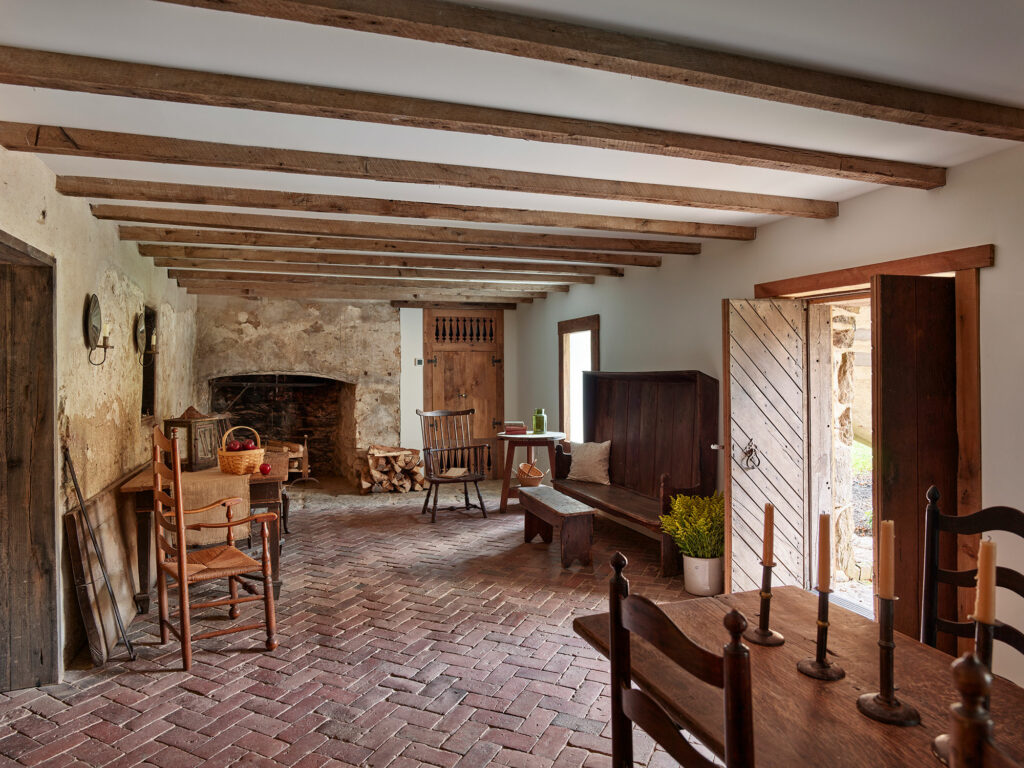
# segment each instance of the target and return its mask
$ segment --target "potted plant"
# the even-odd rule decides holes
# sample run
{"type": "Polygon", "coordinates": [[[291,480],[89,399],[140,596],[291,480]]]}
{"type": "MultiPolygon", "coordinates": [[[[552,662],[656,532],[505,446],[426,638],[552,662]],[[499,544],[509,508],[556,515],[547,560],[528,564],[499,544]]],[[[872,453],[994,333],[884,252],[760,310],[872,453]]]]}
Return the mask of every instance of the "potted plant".
{"type": "Polygon", "coordinates": [[[715,595],[723,592],[724,582],[723,560],[724,552],[724,497],[717,492],[711,497],[679,495],[672,498],[670,512],[660,518],[663,532],[672,537],[683,556],[685,589],[694,595],[715,595]]]}

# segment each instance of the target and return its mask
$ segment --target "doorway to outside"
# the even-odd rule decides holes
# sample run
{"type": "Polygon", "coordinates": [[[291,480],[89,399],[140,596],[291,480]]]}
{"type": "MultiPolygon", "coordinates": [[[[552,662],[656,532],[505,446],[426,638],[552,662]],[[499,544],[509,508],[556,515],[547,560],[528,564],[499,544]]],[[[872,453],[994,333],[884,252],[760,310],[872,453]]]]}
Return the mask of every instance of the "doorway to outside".
{"type": "Polygon", "coordinates": [[[592,315],[558,323],[559,375],[559,415],[560,431],[565,432],[567,441],[583,443],[583,372],[600,370],[600,315],[592,315]]]}

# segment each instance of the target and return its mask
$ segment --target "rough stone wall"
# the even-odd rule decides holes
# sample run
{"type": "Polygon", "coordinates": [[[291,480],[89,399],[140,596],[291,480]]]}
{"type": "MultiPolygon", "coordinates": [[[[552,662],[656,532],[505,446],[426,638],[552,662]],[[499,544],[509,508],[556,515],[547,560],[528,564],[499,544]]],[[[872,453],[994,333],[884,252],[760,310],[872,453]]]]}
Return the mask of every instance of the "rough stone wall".
{"type": "Polygon", "coordinates": [[[385,302],[319,302],[284,299],[251,299],[236,297],[201,296],[198,303],[195,372],[200,394],[197,408],[209,408],[209,380],[216,377],[259,373],[314,374],[354,384],[355,449],[339,469],[346,478],[355,479],[356,455],[372,443],[397,444],[399,440],[400,410],[400,334],[399,311],[385,302]]]}
{"type": "Polygon", "coordinates": [[[855,580],[859,573],[855,560],[853,547],[854,525],[852,501],[852,454],[853,432],[854,374],[855,354],[853,350],[860,308],[834,305],[832,309],[832,366],[833,372],[832,391],[833,437],[832,446],[833,542],[837,569],[855,580]]]}
{"type": "MultiPolygon", "coordinates": [[[[157,418],[179,412],[194,398],[193,355],[195,340],[194,299],[166,278],[166,270],[155,268],[150,260],[140,257],[134,244],[119,241],[115,224],[96,220],[83,200],[57,194],[54,174],[35,156],[0,149],[0,229],[56,258],[58,429],[59,441],[69,446],[90,511],[126,621],[136,613],[130,598],[135,582],[135,520],[116,490],[116,481],[147,460],[151,447],[148,429],[141,421],[142,367],[136,362],[131,332],[134,319],[146,303],[158,310],[157,418]],[[105,323],[111,324],[113,348],[103,366],[90,366],[82,329],[86,296],[91,293],[99,295],[105,323]]],[[[62,639],[66,661],[82,646],[80,618],[66,559],[61,551],[63,614],[62,639]]],[[[64,510],[78,505],[69,486],[63,485],[58,506],[64,510]]],[[[63,548],[63,534],[56,546],[63,548]]]]}

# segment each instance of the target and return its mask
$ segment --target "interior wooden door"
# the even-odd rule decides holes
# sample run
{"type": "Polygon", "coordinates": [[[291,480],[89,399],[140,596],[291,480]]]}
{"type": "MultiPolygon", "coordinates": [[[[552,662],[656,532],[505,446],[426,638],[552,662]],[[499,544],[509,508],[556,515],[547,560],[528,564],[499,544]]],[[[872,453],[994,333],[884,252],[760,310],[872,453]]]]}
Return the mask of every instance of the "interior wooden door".
{"type": "Polygon", "coordinates": [[[806,498],[807,441],[806,436],[806,358],[807,336],[806,303],[798,300],[767,299],[749,300],[725,300],[723,309],[726,478],[726,591],[742,591],[760,588],[765,502],[775,506],[774,583],[807,587],[809,549],[806,498]]]}
{"type": "MultiPolygon", "coordinates": [[[[895,520],[896,593],[895,629],[913,637],[919,636],[922,581],[925,495],[929,485],[936,484],[950,514],[955,514],[958,462],[956,367],[956,315],[954,278],[883,275],[872,278],[873,433],[874,437],[874,526],[880,519],[895,520]]],[[[940,565],[956,568],[955,541],[941,542],[940,565]]],[[[940,593],[940,600],[956,604],[952,595],[940,593]]]]}
{"type": "Polygon", "coordinates": [[[502,458],[496,436],[504,420],[503,337],[503,311],[465,310],[424,310],[425,400],[429,410],[460,410],[471,408],[476,410],[473,420],[474,441],[491,445],[491,477],[500,477],[502,458]]]}
{"type": "Polygon", "coordinates": [[[33,264],[26,256],[21,263],[4,262],[9,240],[0,232],[0,374],[0,691],[57,683],[59,662],[57,592],[57,552],[55,480],[55,433],[54,278],[52,266],[33,264]]]}

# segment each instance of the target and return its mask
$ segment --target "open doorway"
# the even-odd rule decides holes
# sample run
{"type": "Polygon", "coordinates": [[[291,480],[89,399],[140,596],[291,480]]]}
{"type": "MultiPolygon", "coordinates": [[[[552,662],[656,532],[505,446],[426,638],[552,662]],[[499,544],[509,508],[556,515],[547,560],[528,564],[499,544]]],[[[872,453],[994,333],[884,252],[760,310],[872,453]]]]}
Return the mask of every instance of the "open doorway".
{"type": "Polygon", "coordinates": [[[872,567],[873,563],[873,479],[871,328],[870,295],[821,302],[809,312],[810,338],[820,340],[815,353],[821,373],[810,378],[811,397],[819,403],[824,416],[818,428],[811,427],[809,450],[815,465],[828,469],[816,480],[821,487],[815,494],[817,512],[829,512],[832,516],[832,543],[833,597],[868,615],[873,613],[872,567]]]}
{"type": "Polygon", "coordinates": [[[583,372],[600,370],[600,315],[592,315],[558,323],[560,429],[570,442],[583,442],[583,372]]]}

